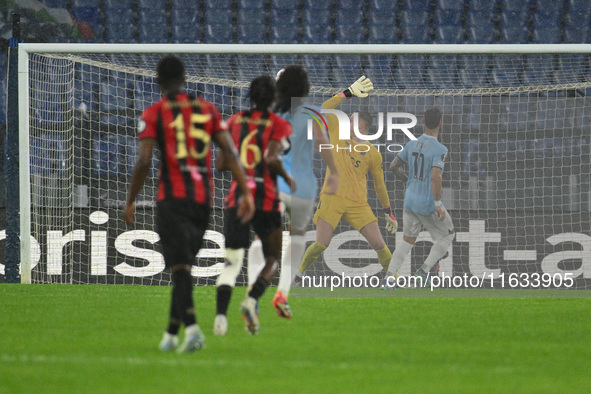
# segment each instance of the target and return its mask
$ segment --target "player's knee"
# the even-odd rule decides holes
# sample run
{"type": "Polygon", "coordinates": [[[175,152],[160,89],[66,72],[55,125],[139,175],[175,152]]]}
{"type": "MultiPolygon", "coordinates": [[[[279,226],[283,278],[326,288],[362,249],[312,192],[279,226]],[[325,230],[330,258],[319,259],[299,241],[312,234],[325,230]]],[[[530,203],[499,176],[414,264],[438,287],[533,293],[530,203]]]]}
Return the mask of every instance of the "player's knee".
{"type": "Polygon", "coordinates": [[[448,247],[451,245],[455,237],[455,232],[450,232],[450,233],[444,236],[438,241],[439,243],[448,247]]]}
{"type": "Polygon", "coordinates": [[[236,286],[235,285],[236,279],[240,273],[243,264],[244,254],[244,249],[235,249],[228,248],[226,251],[226,263],[223,270],[218,277],[216,285],[218,286],[225,285],[232,287],[236,286]]]}
{"type": "Polygon", "coordinates": [[[415,237],[411,237],[404,235],[403,236],[403,240],[409,244],[414,245],[416,241],[417,238],[415,237]]]}
{"type": "Polygon", "coordinates": [[[306,234],[306,227],[308,226],[304,227],[305,226],[297,227],[291,226],[290,231],[290,235],[294,236],[302,236],[306,234]]]}
{"type": "Polygon", "coordinates": [[[265,262],[267,267],[272,270],[276,270],[279,264],[279,260],[277,258],[273,257],[269,257],[268,259],[267,257],[265,262]]]}
{"type": "Polygon", "coordinates": [[[448,235],[445,236],[450,240],[450,244],[455,238],[456,234],[455,235],[455,230],[452,229],[448,235]]]}

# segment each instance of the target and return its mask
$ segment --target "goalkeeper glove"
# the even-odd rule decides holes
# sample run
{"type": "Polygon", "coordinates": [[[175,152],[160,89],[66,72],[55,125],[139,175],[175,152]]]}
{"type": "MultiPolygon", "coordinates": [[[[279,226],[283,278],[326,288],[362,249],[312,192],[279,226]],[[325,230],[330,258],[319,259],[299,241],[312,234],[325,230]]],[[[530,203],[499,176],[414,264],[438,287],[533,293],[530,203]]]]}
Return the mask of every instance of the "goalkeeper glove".
{"type": "Polygon", "coordinates": [[[373,84],[369,78],[362,76],[347,89],[343,92],[346,97],[352,97],[353,95],[359,97],[367,97],[369,91],[373,90],[373,84]]]}
{"type": "Polygon", "coordinates": [[[387,208],[382,208],[384,209],[384,213],[386,220],[386,230],[392,234],[395,234],[398,228],[398,223],[392,212],[391,207],[385,207],[387,208]]]}

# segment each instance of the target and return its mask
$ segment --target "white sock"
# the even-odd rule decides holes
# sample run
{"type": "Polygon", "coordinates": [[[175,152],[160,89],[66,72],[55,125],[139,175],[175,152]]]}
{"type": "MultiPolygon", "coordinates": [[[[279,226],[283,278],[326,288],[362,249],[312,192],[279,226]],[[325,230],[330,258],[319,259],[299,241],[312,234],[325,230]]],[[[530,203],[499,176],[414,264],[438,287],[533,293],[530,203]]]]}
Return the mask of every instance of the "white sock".
{"type": "Polygon", "coordinates": [[[247,259],[248,259],[247,271],[248,273],[248,285],[251,286],[253,285],[265,265],[265,260],[262,247],[262,241],[258,239],[253,241],[248,251],[247,259]]]}
{"type": "Polygon", "coordinates": [[[421,268],[428,273],[431,269],[440,259],[444,257],[453,241],[455,234],[450,234],[443,237],[434,243],[427,258],[421,268]]]}
{"type": "Polygon", "coordinates": [[[289,240],[281,262],[281,268],[278,289],[287,297],[289,293],[291,285],[299,272],[298,268],[305,252],[305,240],[304,236],[298,235],[292,235],[289,240]]]}
{"type": "Polygon", "coordinates": [[[388,266],[387,276],[394,276],[398,271],[404,262],[405,257],[409,253],[413,246],[413,245],[403,240],[396,248],[392,256],[389,267],[388,266]]]}

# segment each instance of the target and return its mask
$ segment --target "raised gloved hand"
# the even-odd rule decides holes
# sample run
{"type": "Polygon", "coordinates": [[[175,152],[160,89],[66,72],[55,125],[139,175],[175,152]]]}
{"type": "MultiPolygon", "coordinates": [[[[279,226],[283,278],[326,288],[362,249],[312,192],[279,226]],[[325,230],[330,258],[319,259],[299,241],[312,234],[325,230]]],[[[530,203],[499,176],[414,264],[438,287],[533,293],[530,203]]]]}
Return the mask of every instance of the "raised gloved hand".
{"type": "Polygon", "coordinates": [[[343,92],[346,97],[356,96],[359,97],[367,97],[369,92],[373,89],[373,84],[370,79],[362,75],[358,80],[353,83],[350,87],[343,92]]]}
{"type": "Polygon", "coordinates": [[[355,96],[360,97],[367,97],[369,92],[373,91],[373,84],[370,79],[364,75],[352,84],[348,89],[343,92],[347,97],[355,96]]]}

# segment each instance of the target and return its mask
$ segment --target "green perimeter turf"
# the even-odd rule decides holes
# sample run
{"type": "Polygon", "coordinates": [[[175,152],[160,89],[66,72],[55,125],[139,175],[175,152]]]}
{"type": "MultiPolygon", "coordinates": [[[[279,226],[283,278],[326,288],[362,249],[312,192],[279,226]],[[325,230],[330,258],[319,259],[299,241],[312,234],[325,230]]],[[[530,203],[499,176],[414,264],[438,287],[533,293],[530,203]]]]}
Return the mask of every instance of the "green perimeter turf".
{"type": "Polygon", "coordinates": [[[207,349],[191,354],[162,353],[156,348],[166,325],[170,287],[111,286],[107,285],[23,285],[1,284],[0,292],[0,393],[154,392],[340,392],[591,392],[591,300],[586,298],[455,298],[451,292],[448,297],[422,298],[395,297],[381,298],[292,298],[293,320],[279,319],[270,304],[274,287],[265,294],[260,305],[261,332],[255,338],[245,331],[237,309],[245,288],[237,288],[230,307],[229,332],[226,337],[214,337],[211,332],[215,310],[215,287],[195,287],[195,297],[199,320],[207,337],[207,349]]]}

